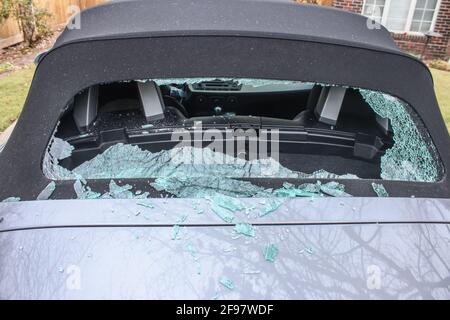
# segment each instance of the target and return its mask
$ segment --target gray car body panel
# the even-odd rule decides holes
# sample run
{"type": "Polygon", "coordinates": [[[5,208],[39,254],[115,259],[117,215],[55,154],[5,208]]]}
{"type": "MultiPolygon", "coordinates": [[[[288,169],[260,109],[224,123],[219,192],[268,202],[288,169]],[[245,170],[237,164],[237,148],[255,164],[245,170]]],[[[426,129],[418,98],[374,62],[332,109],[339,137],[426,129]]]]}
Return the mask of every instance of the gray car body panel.
{"type": "Polygon", "coordinates": [[[207,200],[177,199],[147,199],[155,208],[149,208],[139,205],[142,200],[67,200],[0,203],[0,297],[4,299],[76,299],[99,298],[128,299],[335,299],[450,299],[450,200],[440,199],[362,198],[324,198],[320,199],[286,199],[277,211],[258,218],[258,213],[270,199],[242,199],[256,208],[248,213],[236,212],[234,222],[246,221],[255,225],[256,237],[247,237],[235,234],[233,224],[226,224],[211,211],[207,200]],[[274,243],[280,251],[274,262],[265,261],[262,251],[267,243],[274,243]],[[219,283],[222,276],[232,280],[235,289],[229,289],[219,283]],[[173,240],[173,227],[176,223],[181,226],[177,239],[173,240]]]}

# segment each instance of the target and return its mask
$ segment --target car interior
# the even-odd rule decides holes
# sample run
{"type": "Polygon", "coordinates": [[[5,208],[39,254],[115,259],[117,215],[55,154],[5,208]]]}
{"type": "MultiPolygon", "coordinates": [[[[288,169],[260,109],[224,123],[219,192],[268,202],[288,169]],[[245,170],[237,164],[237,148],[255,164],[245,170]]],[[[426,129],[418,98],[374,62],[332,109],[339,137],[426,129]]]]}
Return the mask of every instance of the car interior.
{"type": "MultiPolygon", "coordinates": [[[[72,155],[61,161],[61,165],[70,170],[101,153],[114,144],[120,143],[136,145],[145,150],[153,152],[174,148],[178,142],[171,139],[172,131],[183,128],[191,132],[198,130],[201,122],[201,129],[234,130],[242,129],[244,133],[250,130],[258,136],[264,130],[279,129],[279,160],[282,165],[292,170],[311,172],[321,169],[338,174],[354,174],[361,178],[380,179],[380,160],[386,150],[393,145],[392,131],[388,120],[377,115],[356,89],[308,83],[281,81],[266,81],[254,82],[232,79],[191,79],[175,81],[164,80],[134,81],[96,85],[82,91],[71,100],[61,118],[56,136],[70,143],[74,148],[72,155]]],[[[248,158],[248,143],[245,150],[235,150],[234,157],[243,153],[248,158]]],[[[211,142],[203,141],[201,146],[205,147],[211,142]]]]}

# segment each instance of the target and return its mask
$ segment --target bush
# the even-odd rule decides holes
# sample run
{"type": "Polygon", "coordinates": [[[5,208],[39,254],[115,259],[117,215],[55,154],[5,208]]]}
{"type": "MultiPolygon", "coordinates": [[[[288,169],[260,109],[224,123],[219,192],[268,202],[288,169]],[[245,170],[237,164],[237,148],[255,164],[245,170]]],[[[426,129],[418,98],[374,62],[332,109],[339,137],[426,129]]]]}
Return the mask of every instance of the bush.
{"type": "Polygon", "coordinates": [[[13,18],[17,21],[25,42],[27,46],[33,46],[34,42],[42,38],[49,36],[52,32],[48,24],[48,19],[51,15],[48,11],[39,8],[35,5],[34,0],[1,0],[0,5],[0,24],[9,17],[13,18]]]}
{"type": "Polygon", "coordinates": [[[49,37],[53,35],[53,31],[50,26],[49,21],[51,17],[51,13],[44,9],[37,8],[35,11],[35,18],[36,28],[38,39],[48,38],[49,37]]]}
{"type": "Polygon", "coordinates": [[[434,60],[428,62],[428,66],[435,69],[446,71],[450,71],[450,65],[448,62],[441,60],[434,60]]]}

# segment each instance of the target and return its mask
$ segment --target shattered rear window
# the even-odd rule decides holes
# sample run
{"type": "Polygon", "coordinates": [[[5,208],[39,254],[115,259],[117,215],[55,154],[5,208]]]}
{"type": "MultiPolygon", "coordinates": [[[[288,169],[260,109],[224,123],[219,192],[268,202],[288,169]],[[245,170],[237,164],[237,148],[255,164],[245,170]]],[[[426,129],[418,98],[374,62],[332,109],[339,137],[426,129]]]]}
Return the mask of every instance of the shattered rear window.
{"type": "MultiPolygon", "coordinates": [[[[68,105],[49,144],[43,162],[43,173],[51,180],[79,180],[78,192],[81,197],[93,197],[83,182],[90,179],[133,179],[156,178],[152,186],[158,190],[165,190],[179,197],[211,195],[210,191],[220,191],[225,195],[254,196],[268,192],[240,178],[313,179],[371,179],[434,182],[440,179],[442,171],[434,146],[423,125],[408,105],[396,98],[383,93],[355,88],[346,88],[313,83],[256,79],[217,79],[191,78],[187,79],[160,79],[99,85],[80,92],[68,105]]],[[[279,195],[345,193],[338,183],[331,186],[321,185],[306,185],[299,188],[287,185],[275,192],[279,195]]]]}

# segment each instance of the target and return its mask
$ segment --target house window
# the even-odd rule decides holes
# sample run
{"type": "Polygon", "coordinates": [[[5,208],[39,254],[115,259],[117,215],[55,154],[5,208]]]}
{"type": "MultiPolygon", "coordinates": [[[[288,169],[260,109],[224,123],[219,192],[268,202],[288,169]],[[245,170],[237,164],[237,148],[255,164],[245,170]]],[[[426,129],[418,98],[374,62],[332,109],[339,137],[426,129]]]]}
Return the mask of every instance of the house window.
{"type": "Polygon", "coordinates": [[[365,0],[363,8],[362,14],[382,24],[391,31],[396,32],[408,32],[425,33],[429,31],[433,31],[435,21],[437,17],[439,7],[441,0],[365,0]]]}
{"type": "Polygon", "coordinates": [[[366,0],[363,10],[363,15],[364,15],[379,23],[382,23],[382,19],[385,6],[385,0],[366,0]]]}
{"type": "Polygon", "coordinates": [[[430,31],[433,21],[434,16],[437,6],[437,0],[418,0],[415,9],[412,21],[411,27],[411,31],[421,32],[425,32],[430,31]]]}

